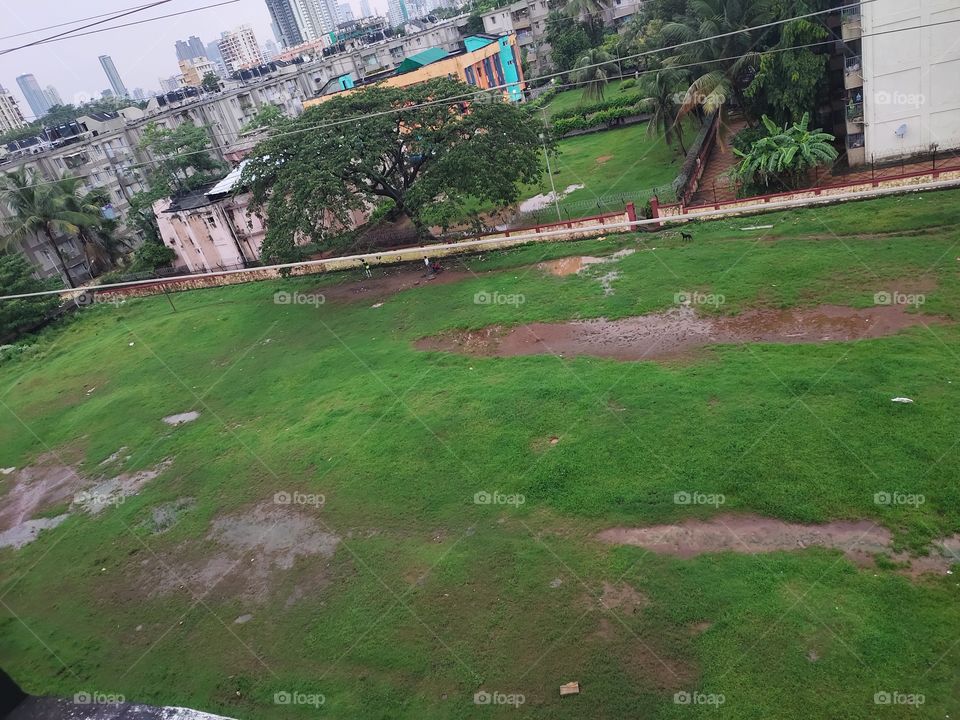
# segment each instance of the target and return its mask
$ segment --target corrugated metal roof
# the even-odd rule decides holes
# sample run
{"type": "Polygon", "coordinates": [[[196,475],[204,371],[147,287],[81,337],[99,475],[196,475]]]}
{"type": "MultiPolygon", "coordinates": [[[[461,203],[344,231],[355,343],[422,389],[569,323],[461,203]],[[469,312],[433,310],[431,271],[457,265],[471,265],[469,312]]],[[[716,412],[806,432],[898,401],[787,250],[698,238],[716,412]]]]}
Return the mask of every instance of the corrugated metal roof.
{"type": "Polygon", "coordinates": [[[239,182],[243,171],[248,161],[244,160],[233,170],[206,193],[207,197],[213,197],[226,194],[232,192],[239,182]]]}
{"type": "Polygon", "coordinates": [[[397,69],[397,74],[403,74],[420,68],[447,58],[450,54],[441,48],[433,47],[415,54],[404,59],[397,69]]]}

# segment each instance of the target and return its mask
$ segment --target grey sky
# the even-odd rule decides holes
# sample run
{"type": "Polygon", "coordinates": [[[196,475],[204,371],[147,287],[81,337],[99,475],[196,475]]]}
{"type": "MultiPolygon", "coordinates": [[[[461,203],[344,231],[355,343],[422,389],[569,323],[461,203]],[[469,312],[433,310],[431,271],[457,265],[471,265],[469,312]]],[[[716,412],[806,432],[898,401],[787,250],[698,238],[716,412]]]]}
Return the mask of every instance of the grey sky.
{"type": "MultiPolygon", "coordinates": [[[[42,87],[53,85],[60,93],[66,103],[74,102],[79,96],[99,96],[101,91],[110,86],[97,58],[103,54],[110,55],[130,93],[138,86],[146,91],[159,89],[159,78],[179,74],[174,42],[196,34],[206,43],[218,38],[221,32],[243,24],[251,24],[260,43],[274,38],[264,0],[239,0],[234,4],[131,27],[29,48],[0,56],[0,84],[15,94],[25,115],[33,115],[16,84],[16,76],[33,73],[42,87]]],[[[65,0],[0,0],[0,37],[65,22],[146,4],[151,0],[95,0],[85,3],[72,3],[65,0]]],[[[115,21],[121,23],[204,6],[221,0],[173,0],[167,4],[115,21]]],[[[38,34],[0,40],[1,50],[69,29],[59,28],[38,34]]],[[[370,3],[375,10],[386,11],[386,0],[374,0],[370,3]]],[[[360,0],[337,0],[349,3],[357,14],[360,0]]]]}

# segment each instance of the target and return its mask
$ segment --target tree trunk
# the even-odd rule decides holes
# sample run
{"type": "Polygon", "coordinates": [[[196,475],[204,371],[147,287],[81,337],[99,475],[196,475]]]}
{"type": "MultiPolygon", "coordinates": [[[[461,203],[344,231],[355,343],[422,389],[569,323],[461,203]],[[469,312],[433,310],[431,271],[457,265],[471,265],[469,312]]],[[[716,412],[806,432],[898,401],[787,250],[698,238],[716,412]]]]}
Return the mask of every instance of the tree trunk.
{"type": "Polygon", "coordinates": [[[46,228],[46,232],[54,251],[60,263],[64,277],[71,288],[75,287],[75,284],[58,245],[52,233],[49,228],[46,228]]]}
{"type": "Polygon", "coordinates": [[[427,225],[426,226],[419,217],[407,210],[404,210],[404,212],[416,228],[417,241],[421,244],[425,244],[431,242],[435,239],[427,225]]]}

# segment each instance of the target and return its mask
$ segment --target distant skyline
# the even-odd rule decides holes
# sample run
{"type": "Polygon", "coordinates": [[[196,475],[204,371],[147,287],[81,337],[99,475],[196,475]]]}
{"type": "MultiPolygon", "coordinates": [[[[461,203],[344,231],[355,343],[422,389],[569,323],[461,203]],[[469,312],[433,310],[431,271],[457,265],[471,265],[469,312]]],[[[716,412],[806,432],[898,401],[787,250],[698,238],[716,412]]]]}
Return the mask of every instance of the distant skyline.
{"type": "MultiPolygon", "coordinates": [[[[175,42],[196,35],[206,44],[219,38],[221,32],[234,30],[240,24],[251,24],[260,45],[274,38],[269,14],[264,0],[239,0],[234,4],[125,28],[38,46],[0,55],[0,83],[14,94],[28,121],[35,119],[15,80],[20,75],[33,74],[41,87],[54,86],[66,103],[75,103],[84,98],[97,98],[110,86],[99,61],[100,55],[109,55],[117,66],[128,89],[142,88],[146,91],[159,90],[159,80],[179,73],[175,42]]],[[[8,3],[3,6],[3,35],[12,35],[97,14],[122,11],[136,5],[136,0],[103,0],[94,4],[66,5],[60,0],[35,0],[30,3],[8,3]]],[[[212,3],[217,0],[174,0],[168,4],[114,22],[118,24],[186,10],[212,3]]],[[[0,50],[20,45],[68,29],[58,28],[40,33],[0,40],[0,50]]],[[[371,0],[374,11],[386,14],[386,0],[371,0]]],[[[355,16],[359,17],[359,0],[349,0],[355,16]]]]}

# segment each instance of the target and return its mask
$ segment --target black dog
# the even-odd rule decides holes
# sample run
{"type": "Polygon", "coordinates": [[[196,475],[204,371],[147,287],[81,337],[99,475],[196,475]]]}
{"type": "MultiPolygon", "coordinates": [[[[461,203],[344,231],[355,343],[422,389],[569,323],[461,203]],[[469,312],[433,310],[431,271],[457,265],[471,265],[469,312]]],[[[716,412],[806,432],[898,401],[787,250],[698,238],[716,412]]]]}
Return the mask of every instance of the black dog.
{"type": "Polygon", "coordinates": [[[687,232],[681,231],[681,237],[684,242],[689,242],[693,240],[693,238],[692,234],[687,232]]]}

